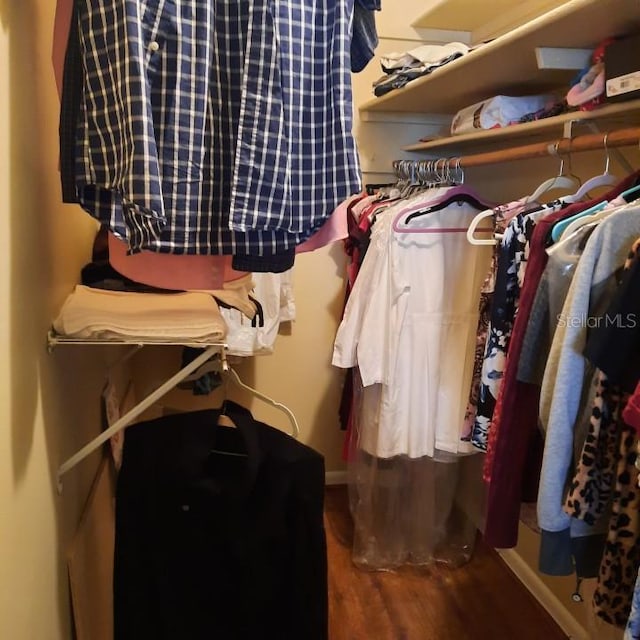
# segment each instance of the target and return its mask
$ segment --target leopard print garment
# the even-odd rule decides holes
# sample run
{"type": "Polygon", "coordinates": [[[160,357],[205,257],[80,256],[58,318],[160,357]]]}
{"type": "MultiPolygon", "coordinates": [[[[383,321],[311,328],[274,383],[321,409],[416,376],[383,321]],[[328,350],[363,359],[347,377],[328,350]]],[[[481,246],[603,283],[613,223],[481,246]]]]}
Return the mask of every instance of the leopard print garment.
{"type": "Polygon", "coordinates": [[[610,384],[605,373],[597,369],[594,379],[596,390],[586,437],[576,471],[569,487],[564,507],[565,512],[575,518],[584,520],[588,524],[593,525],[606,513],[615,483],[615,477],[619,447],[620,431],[618,425],[621,395],[617,386],[610,384]]]}
{"type": "Polygon", "coordinates": [[[616,473],[616,482],[612,497],[612,511],[607,539],[600,566],[597,586],[593,598],[593,604],[596,614],[608,623],[624,628],[629,618],[634,587],[640,565],[640,491],[637,484],[637,470],[635,466],[638,442],[638,435],[634,429],[620,423],[621,432],[619,458],[616,473]]]}
{"type": "MultiPolygon", "coordinates": [[[[609,522],[609,528],[600,566],[597,586],[592,599],[596,614],[609,623],[621,627],[627,625],[640,562],[640,489],[638,485],[638,471],[635,465],[640,444],[636,431],[622,422],[621,416],[629,397],[616,385],[610,384],[604,372],[596,371],[595,381],[596,389],[588,431],[576,472],[570,487],[564,507],[567,513],[592,525],[605,513],[609,502],[612,509],[609,522]]],[[[640,240],[636,240],[628,256],[623,269],[628,270],[639,256],[640,240]]]]}

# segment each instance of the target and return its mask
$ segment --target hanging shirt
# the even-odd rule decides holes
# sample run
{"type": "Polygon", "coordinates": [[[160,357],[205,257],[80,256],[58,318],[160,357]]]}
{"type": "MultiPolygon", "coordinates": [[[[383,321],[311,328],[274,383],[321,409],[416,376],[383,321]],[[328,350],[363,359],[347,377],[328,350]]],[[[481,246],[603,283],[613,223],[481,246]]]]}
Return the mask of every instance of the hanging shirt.
{"type": "MultiPolygon", "coordinates": [[[[471,388],[461,436],[463,440],[470,441],[476,417],[485,351],[489,330],[493,297],[494,293],[500,248],[500,243],[495,240],[496,244],[492,245],[492,260],[481,289],[478,326],[476,332],[476,348],[474,366],[471,388]]],[[[522,211],[526,203],[526,197],[518,201],[496,207],[492,210],[494,222],[494,233],[503,235],[509,220],[522,211]]]]}
{"type": "Polygon", "coordinates": [[[510,220],[504,235],[498,257],[498,264],[492,304],[490,325],[486,342],[484,360],[482,367],[476,415],[471,435],[472,444],[480,450],[487,450],[490,427],[505,367],[507,354],[516,313],[528,254],[527,245],[537,219],[544,215],[545,211],[537,211],[533,213],[520,213],[510,220]]]}
{"type": "MultiPolygon", "coordinates": [[[[531,244],[531,250],[517,316],[510,344],[509,359],[504,373],[502,397],[504,401],[494,419],[499,435],[494,441],[491,469],[491,481],[487,503],[487,515],[484,538],[493,546],[503,548],[516,546],[518,534],[518,521],[521,501],[534,501],[537,490],[541,453],[540,438],[538,427],[538,403],[541,419],[548,409],[543,408],[549,399],[541,398],[538,385],[525,384],[517,380],[518,363],[533,300],[548,258],[546,251],[547,239],[555,222],[592,206],[597,201],[588,201],[575,204],[547,216],[537,224],[531,244]]],[[[630,176],[605,195],[604,199],[610,200],[634,183],[635,176],[630,176]]],[[[546,366],[551,372],[557,364],[557,353],[554,363],[546,366]]],[[[568,529],[564,538],[567,548],[570,542],[568,529]]],[[[571,384],[574,379],[570,377],[562,384],[571,384]]],[[[547,536],[543,533],[543,544],[547,536]]]]}
{"type": "MultiPolygon", "coordinates": [[[[409,233],[403,227],[394,233],[393,222],[407,204],[400,202],[376,218],[368,251],[350,297],[335,342],[333,364],[342,367],[359,366],[363,386],[367,386],[360,446],[368,453],[385,458],[406,454],[411,458],[471,452],[471,445],[460,438],[471,380],[480,288],[490,259],[491,247],[470,246],[464,233],[409,233]]],[[[409,230],[444,227],[468,227],[477,210],[467,203],[454,203],[444,208],[411,220],[409,230]]],[[[446,193],[444,189],[428,195],[435,200],[446,193]]]]}
{"type": "Polygon", "coordinates": [[[573,434],[574,422],[578,412],[585,373],[586,362],[582,354],[587,335],[587,319],[599,317],[602,291],[614,272],[624,261],[635,238],[640,235],[640,209],[630,209],[612,213],[595,230],[588,242],[573,279],[553,341],[552,348],[543,383],[540,410],[541,423],[546,432],[545,445],[545,455],[543,463],[538,504],[538,515],[541,528],[546,531],[561,532],[569,527],[569,518],[563,510],[563,492],[573,452],[573,434]]]}
{"type": "Polygon", "coordinates": [[[351,133],[352,103],[349,67],[349,26],[354,0],[310,5],[292,0],[277,3],[222,0],[198,0],[188,3],[166,1],[88,2],[80,2],[78,26],[84,85],[76,137],[76,184],[79,201],[86,210],[127,241],[132,252],[142,249],[171,253],[235,254],[265,256],[286,252],[311,234],[344,198],[361,189],[356,147],[351,133]]]}

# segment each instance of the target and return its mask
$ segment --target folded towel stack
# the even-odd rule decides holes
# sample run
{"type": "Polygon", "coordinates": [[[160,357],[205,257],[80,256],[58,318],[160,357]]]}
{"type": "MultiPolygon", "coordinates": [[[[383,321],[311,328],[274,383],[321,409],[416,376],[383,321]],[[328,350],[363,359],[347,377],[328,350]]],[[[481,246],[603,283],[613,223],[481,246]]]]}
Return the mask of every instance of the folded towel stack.
{"type": "Polygon", "coordinates": [[[221,315],[217,304],[213,297],[207,294],[194,292],[166,294],[138,293],[95,289],[78,284],[65,302],[53,325],[54,329],[58,334],[70,337],[93,339],[134,339],[163,342],[199,342],[206,343],[223,341],[226,334],[226,325],[221,315]]]}

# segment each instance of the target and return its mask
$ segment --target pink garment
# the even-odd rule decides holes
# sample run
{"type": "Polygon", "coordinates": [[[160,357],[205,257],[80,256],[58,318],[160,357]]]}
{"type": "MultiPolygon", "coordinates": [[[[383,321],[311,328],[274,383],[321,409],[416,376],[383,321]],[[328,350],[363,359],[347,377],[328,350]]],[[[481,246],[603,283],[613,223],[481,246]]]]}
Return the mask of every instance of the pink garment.
{"type": "MultiPolygon", "coordinates": [[[[234,270],[231,266],[232,256],[204,255],[181,255],[158,253],[146,251],[130,255],[127,254],[127,244],[109,232],[109,260],[112,267],[123,276],[140,283],[159,288],[174,290],[214,290],[222,288],[222,283],[242,277],[247,273],[234,270]]],[[[350,197],[339,205],[318,231],[303,243],[296,247],[296,253],[309,252],[336,241],[342,240],[348,236],[347,219],[349,204],[361,195],[350,197]]]]}
{"type": "Polygon", "coordinates": [[[52,51],[52,60],[59,99],[61,97],[64,62],[69,35],[73,4],[73,0],[57,0],[54,24],[53,42],[52,51]]]}
{"type": "Polygon", "coordinates": [[[110,265],[120,274],[134,281],[151,286],[164,289],[189,291],[190,290],[214,290],[222,288],[223,283],[245,276],[245,272],[236,271],[231,266],[232,256],[206,255],[182,255],[158,253],[148,251],[127,255],[127,245],[110,232],[108,241],[110,265]]]}
{"type": "Polygon", "coordinates": [[[594,71],[593,75],[586,74],[584,83],[582,82],[576,84],[569,90],[566,96],[568,106],[580,106],[604,94],[605,88],[605,73],[603,64],[599,64],[600,70],[596,70],[596,66],[592,67],[594,71]]]}
{"type": "Polygon", "coordinates": [[[320,229],[304,242],[296,247],[296,254],[315,250],[339,240],[343,240],[348,237],[348,222],[347,224],[348,206],[357,198],[363,197],[361,193],[350,197],[344,201],[333,211],[331,215],[320,228],[320,229]]]}

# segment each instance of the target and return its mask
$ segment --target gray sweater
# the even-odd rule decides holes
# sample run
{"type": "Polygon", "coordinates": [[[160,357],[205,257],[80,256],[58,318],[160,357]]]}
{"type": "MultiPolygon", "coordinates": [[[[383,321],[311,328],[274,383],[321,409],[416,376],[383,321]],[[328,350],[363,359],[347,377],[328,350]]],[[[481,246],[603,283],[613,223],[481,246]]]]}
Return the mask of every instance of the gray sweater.
{"type": "Polygon", "coordinates": [[[545,434],[545,445],[538,500],[538,518],[541,529],[553,532],[569,529],[571,519],[563,510],[565,488],[572,460],[575,424],[580,415],[580,402],[585,384],[590,382],[587,363],[583,355],[589,324],[599,322],[615,287],[614,272],[623,264],[634,242],[640,235],[640,205],[633,205],[613,212],[599,224],[591,236],[577,267],[556,329],[543,379],[540,404],[540,421],[545,434]]]}

